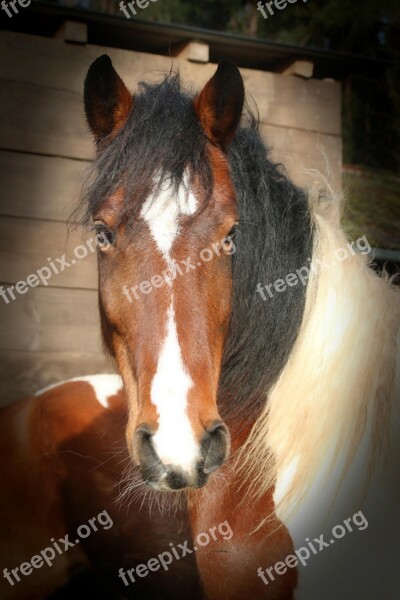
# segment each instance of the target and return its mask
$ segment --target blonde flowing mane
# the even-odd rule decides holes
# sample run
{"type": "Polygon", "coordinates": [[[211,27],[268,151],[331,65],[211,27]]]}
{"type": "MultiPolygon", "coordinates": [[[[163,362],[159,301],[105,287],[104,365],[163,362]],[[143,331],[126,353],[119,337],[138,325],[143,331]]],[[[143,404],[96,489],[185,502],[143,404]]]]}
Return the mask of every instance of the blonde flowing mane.
{"type": "Polygon", "coordinates": [[[285,511],[289,507],[298,503],[310,487],[323,460],[329,460],[331,470],[339,453],[345,451],[342,473],[343,478],[354,459],[367,428],[372,424],[369,463],[371,467],[377,459],[385,454],[391,415],[395,400],[399,400],[400,380],[399,348],[400,344],[400,290],[395,288],[386,276],[379,277],[368,265],[368,256],[350,252],[347,240],[340,226],[340,201],[336,199],[309,203],[315,227],[315,241],[304,316],[299,335],[286,366],[268,396],[263,410],[238,458],[238,468],[243,468],[251,497],[259,497],[275,485],[277,474],[289,473],[289,482],[279,498],[277,509],[285,511]],[[347,249],[346,259],[337,257],[347,249]]]}

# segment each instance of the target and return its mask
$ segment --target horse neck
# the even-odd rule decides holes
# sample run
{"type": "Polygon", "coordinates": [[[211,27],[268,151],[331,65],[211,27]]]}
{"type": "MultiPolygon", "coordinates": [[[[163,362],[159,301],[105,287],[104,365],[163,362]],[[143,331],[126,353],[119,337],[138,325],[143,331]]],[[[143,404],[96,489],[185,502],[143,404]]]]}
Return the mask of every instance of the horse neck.
{"type": "Polygon", "coordinates": [[[262,493],[277,481],[278,494],[276,500],[283,505],[298,500],[324,471],[327,477],[331,471],[339,466],[337,481],[347,472],[363,441],[371,464],[382,455],[395,399],[399,397],[400,382],[398,349],[400,344],[400,314],[399,291],[392,288],[368,268],[366,257],[351,251],[335,217],[321,207],[314,215],[316,234],[312,265],[312,275],[308,284],[306,304],[302,326],[289,360],[276,384],[270,392],[263,412],[256,422],[243,451],[245,468],[257,482],[257,494],[262,493]],[[338,248],[348,249],[345,260],[337,260],[338,248]]]}

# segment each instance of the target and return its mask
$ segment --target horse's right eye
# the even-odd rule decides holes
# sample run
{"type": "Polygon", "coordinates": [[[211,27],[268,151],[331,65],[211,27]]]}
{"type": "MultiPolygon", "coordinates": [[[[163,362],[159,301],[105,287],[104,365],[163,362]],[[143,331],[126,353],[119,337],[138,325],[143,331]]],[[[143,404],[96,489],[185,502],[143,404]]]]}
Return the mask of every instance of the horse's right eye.
{"type": "Polygon", "coordinates": [[[105,251],[109,249],[115,242],[115,233],[110,229],[102,222],[94,222],[94,229],[96,233],[96,242],[100,250],[105,251]]]}

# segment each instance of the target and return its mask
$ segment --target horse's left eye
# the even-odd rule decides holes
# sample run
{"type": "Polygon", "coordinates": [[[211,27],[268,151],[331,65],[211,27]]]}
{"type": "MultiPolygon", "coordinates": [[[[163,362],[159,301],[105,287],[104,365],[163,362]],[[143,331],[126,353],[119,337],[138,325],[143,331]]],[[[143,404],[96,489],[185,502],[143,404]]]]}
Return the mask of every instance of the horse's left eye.
{"type": "Polygon", "coordinates": [[[94,229],[96,233],[96,242],[100,250],[104,251],[110,248],[115,242],[115,233],[110,229],[102,222],[94,222],[94,229]]]}
{"type": "Polygon", "coordinates": [[[223,246],[224,250],[227,254],[232,254],[235,249],[234,243],[234,239],[236,231],[237,224],[235,224],[231,229],[227,236],[226,237],[223,242],[223,246]]]}
{"type": "Polygon", "coordinates": [[[227,237],[230,238],[234,238],[234,237],[236,233],[237,225],[239,224],[235,223],[237,224],[234,224],[229,233],[227,237]]]}

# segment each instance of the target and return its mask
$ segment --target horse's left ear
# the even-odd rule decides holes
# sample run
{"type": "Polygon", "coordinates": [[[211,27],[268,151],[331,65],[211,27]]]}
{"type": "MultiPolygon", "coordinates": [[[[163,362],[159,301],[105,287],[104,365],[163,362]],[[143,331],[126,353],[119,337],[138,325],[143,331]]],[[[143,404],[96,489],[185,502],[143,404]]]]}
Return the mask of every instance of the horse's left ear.
{"type": "Polygon", "coordinates": [[[241,118],[244,100],[244,87],[242,78],[239,70],[235,64],[229,61],[223,60],[219,65],[217,70],[194,101],[194,107],[197,115],[204,130],[213,143],[219,146],[226,151],[235,134],[241,118]]]}
{"type": "Polygon", "coordinates": [[[87,74],[84,85],[84,104],[86,117],[90,128],[95,137],[97,144],[105,138],[122,127],[126,121],[133,104],[133,99],[131,94],[115,70],[110,59],[107,55],[103,55],[94,61],[90,67],[87,74]]]}

